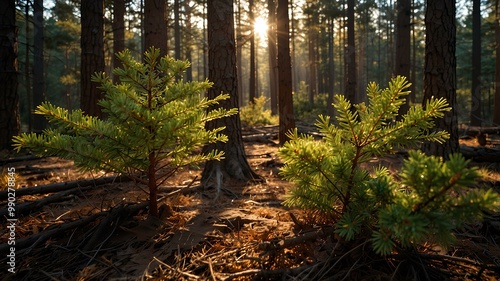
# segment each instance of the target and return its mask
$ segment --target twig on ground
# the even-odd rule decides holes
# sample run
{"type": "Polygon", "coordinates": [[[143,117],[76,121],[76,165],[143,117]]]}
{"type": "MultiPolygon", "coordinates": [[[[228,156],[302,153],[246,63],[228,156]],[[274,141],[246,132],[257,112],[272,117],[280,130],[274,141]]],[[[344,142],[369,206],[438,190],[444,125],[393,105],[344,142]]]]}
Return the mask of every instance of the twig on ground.
{"type": "Polygon", "coordinates": [[[167,264],[155,257],[153,257],[153,260],[157,261],[160,264],[168,268],[169,269],[174,271],[184,276],[197,280],[201,279],[200,278],[199,276],[186,272],[183,271],[178,268],[175,268],[167,264]]]}

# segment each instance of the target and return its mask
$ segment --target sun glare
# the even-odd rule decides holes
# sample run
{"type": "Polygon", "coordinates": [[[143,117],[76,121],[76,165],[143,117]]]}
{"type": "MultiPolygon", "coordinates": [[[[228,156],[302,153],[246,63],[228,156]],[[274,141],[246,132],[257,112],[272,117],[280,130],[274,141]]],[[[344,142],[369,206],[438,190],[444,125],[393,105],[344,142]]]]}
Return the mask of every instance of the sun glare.
{"type": "Polygon", "coordinates": [[[254,31],[261,39],[266,38],[267,34],[268,25],[265,19],[261,17],[259,17],[255,19],[254,26],[254,31]]]}

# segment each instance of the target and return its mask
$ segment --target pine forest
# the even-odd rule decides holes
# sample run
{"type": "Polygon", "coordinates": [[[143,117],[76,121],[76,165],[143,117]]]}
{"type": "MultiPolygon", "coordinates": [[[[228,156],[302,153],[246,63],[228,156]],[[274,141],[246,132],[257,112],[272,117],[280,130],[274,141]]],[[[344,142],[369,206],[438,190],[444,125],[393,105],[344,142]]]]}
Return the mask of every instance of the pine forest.
{"type": "Polygon", "coordinates": [[[4,0],[0,12],[0,280],[476,280],[500,280],[500,56],[500,0],[27,0],[4,0]]]}

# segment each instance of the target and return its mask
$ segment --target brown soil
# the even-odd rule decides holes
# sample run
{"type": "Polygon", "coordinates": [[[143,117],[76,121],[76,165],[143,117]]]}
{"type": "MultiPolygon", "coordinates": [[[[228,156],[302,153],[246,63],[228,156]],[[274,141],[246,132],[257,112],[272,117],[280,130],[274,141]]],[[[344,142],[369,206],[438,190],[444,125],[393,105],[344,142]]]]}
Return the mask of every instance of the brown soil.
{"type": "MultiPolygon", "coordinates": [[[[98,217],[90,223],[55,234],[44,240],[33,241],[29,246],[15,251],[16,275],[3,270],[0,280],[253,280],[342,280],[427,280],[500,280],[500,218],[498,214],[489,215],[484,221],[470,224],[456,234],[458,240],[451,249],[445,250],[425,244],[420,255],[398,255],[382,257],[373,254],[368,244],[355,241],[341,244],[324,219],[314,213],[288,208],[281,204],[290,184],[279,177],[278,172],[282,162],[276,155],[278,147],[269,142],[263,143],[254,141],[245,143],[248,160],[254,169],[266,181],[251,183],[228,182],[221,191],[198,188],[201,169],[183,170],[164,185],[171,188],[161,193],[160,219],[147,219],[147,211],[143,209],[129,217],[120,214],[98,235],[94,235],[107,216],[98,217]],[[190,192],[177,191],[182,186],[190,192]]],[[[130,205],[146,201],[147,195],[136,183],[124,181],[92,187],[64,196],[62,200],[41,207],[27,215],[16,217],[15,241],[44,232],[100,212],[117,210],[119,205],[130,205]]],[[[17,187],[28,187],[107,176],[103,174],[80,173],[70,161],[54,158],[42,158],[9,163],[2,166],[3,174],[10,167],[15,167],[17,187]]],[[[483,181],[499,190],[500,174],[499,163],[473,163],[484,168],[483,181]]],[[[390,156],[383,159],[373,159],[397,172],[404,156],[390,156]]],[[[7,243],[10,233],[9,224],[3,217],[0,233],[2,243],[7,243]]],[[[28,195],[16,197],[15,204],[42,199],[49,195],[28,195]]],[[[491,148],[498,148],[497,138],[491,136],[488,143],[491,148]]],[[[474,140],[461,140],[463,145],[477,146],[474,140]]],[[[0,258],[3,265],[7,263],[6,253],[2,252],[0,258]]],[[[1,209],[7,208],[7,200],[1,200],[1,209]]]]}

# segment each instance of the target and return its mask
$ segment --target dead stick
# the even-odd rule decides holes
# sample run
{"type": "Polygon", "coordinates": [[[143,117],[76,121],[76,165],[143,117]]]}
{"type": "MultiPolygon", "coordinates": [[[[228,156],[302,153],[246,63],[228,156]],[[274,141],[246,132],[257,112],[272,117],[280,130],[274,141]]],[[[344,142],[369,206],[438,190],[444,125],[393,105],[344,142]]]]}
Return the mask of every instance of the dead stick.
{"type": "MultiPolygon", "coordinates": [[[[15,190],[16,198],[20,196],[38,194],[44,194],[57,192],[70,189],[77,187],[96,186],[116,182],[123,182],[130,181],[130,178],[125,176],[111,176],[107,177],[103,177],[95,179],[81,180],[66,182],[38,186],[36,187],[28,187],[15,190]]],[[[6,191],[0,191],[0,200],[6,200],[8,197],[9,191],[5,190],[6,191]]]]}
{"type": "MultiPolygon", "coordinates": [[[[49,239],[53,236],[57,234],[73,228],[83,226],[97,219],[98,218],[107,214],[107,212],[100,212],[84,218],[74,221],[67,223],[62,224],[50,229],[28,237],[16,240],[15,248],[17,252],[18,251],[31,246],[33,247],[49,239]]],[[[6,244],[0,244],[0,253],[5,253],[10,250],[11,245],[6,244]]]]}
{"type": "MultiPolygon", "coordinates": [[[[68,196],[77,192],[83,191],[94,187],[92,186],[87,186],[80,188],[75,188],[57,193],[53,195],[43,198],[39,200],[24,202],[20,204],[15,207],[15,214],[17,217],[28,214],[35,210],[41,210],[42,207],[49,204],[68,200],[68,196]]],[[[0,210],[0,219],[7,219],[9,212],[8,208],[0,210]]]]}

